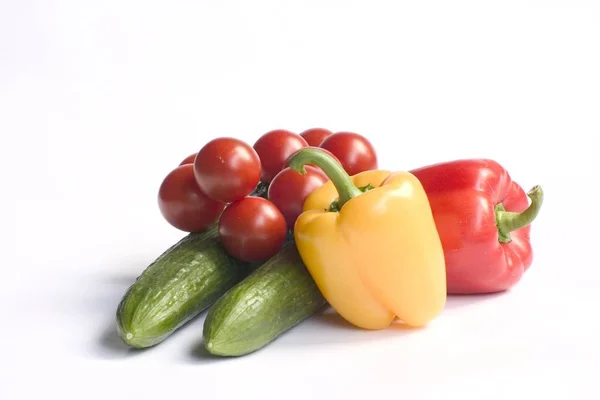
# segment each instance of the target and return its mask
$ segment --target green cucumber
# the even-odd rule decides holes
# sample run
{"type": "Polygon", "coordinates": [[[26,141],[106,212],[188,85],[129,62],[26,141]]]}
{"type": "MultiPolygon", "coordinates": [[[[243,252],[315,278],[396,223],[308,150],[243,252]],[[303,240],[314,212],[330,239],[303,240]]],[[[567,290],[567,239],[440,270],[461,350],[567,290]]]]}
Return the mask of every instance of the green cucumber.
{"type": "Polygon", "coordinates": [[[190,233],[167,250],[148,266],[128,289],[118,306],[116,315],[118,336],[128,345],[135,348],[146,348],[161,343],[179,328],[205,310],[224,293],[248,275],[250,268],[229,255],[219,243],[217,228],[213,226],[203,233],[190,233]]]}
{"type": "Polygon", "coordinates": [[[203,339],[206,350],[214,355],[225,356],[241,356],[255,351],[265,346],[287,331],[313,314],[326,304],[325,300],[302,261],[293,241],[288,241],[278,253],[255,270],[250,275],[227,292],[212,305],[205,320],[203,328],[203,339]]]}

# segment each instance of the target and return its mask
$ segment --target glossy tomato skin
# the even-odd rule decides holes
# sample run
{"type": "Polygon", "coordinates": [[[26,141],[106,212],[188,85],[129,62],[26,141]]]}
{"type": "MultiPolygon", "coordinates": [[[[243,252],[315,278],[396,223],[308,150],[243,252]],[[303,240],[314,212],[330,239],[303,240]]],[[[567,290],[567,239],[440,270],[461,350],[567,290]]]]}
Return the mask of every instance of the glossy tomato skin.
{"type": "Polygon", "coordinates": [[[291,154],[300,149],[308,146],[306,140],[299,135],[287,130],[280,129],[270,131],[262,135],[255,143],[253,147],[258,154],[260,158],[262,169],[262,178],[263,182],[268,183],[286,166],[287,159],[291,154]]]}
{"type": "Polygon", "coordinates": [[[334,154],[339,160],[347,173],[351,176],[364,171],[377,169],[378,163],[376,152],[372,144],[363,136],[359,134],[351,132],[337,132],[326,138],[320,146],[334,154]]]}
{"type": "Polygon", "coordinates": [[[229,254],[240,260],[248,262],[262,262],[276,254],[282,248],[287,236],[287,227],[284,217],[274,204],[265,198],[253,196],[249,196],[228,205],[221,216],[219,222],[219,241],[229,254]]]}
{"type": "Polygon", "coordinates": [[[320,146],[323,141],[333,133],[332,131],[322,128],[310,128],[299,134],[305,139],[309,146],[314,146],[316,147],[320,146]]]}
{"type": "Polygon", "coordinates": [[[202,191],[215,200],[227,203],[243,198],[254,190],[260,180],[261,164],[258,154],[250,145],[238,139],[226,137],[211,140],[200,150],[195,158],[194,165],[195,178],[202,191]]]}
{"type": "Polygon", "coordinates": [[[197,153],[192,153],[194,154],[191,154],[181,161],[180,166],[182,165],[189,164],[194,164],[195,156],[196,158],[197,153]]]}
{"type": "Polygon", "coordinates": [[[271,183],[268,190],[268,199],[278,208],[285,218],[288,229],[293,229],[296,220],[303,211],[303,207],[306,197],[316,189],[320,187],[330,179],[327,176],[321,169],[309,165],[305,165],[306,174],[301,174],[289,168],[284,169],[278,173],[271,183]]]}
{"type": "Polygon", "coordinates": [[[207,229],[211,225],[216,222],[219,216],[225,207],[225,204],[211,199],[201,191],[196,182],[192,164],[185,164],[174,169],[164,179],[159,189],[158,198],[159,209],[164,218],[173,226],[178,229],[187,232],[201,232],[207,229]]]}

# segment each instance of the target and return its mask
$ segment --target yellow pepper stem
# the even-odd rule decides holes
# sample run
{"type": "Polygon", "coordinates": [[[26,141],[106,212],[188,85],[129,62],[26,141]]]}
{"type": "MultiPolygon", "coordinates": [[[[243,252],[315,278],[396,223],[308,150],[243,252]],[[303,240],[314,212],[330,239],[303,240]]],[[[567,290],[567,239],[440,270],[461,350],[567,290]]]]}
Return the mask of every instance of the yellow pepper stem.
{"type": "Polygon", "coordinates": [[[339,162],[326,153],[318,149],[302,149],[295,154],[289,161],[289,167],[299,173],[304,174],[306,173],[305,165],[312,165],[320,167],[332,182],[339,194],[338,205],[339,210],[346,202],[362,193],[360,189],[355,186],[350,177],[339,162]]]}

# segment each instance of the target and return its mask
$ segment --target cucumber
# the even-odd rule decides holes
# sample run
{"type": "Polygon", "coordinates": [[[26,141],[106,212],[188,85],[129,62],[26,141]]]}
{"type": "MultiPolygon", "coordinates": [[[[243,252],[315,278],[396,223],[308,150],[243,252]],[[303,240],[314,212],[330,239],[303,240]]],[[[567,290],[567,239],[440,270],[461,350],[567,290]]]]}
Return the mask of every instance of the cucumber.
{"type": "Polygon", "coordinates": [[[241,356],[255,351],[265,346],[282,334],[313,314],[326,304],[325,300],[302,261],[293,241],[288,241],[278,253],[255,270],[246,278],[227,292],[212,305],[205,320],[203,328],[203,339],[206,350],[214,355],[225,356],[241,356]]]}
{"type": "Polygon", "coordinates": [[[128,289],[118,306],[116,315],[118,336],[128,345],[135,348],[146,348],[161,343],[179,328],[205,310],[224,293],[250,273],[248,265],[238,261],[228,254],[219,243],[217,227],[213,226],[203,233],[190,233],[163,253],[149,265],[128,289]]]}

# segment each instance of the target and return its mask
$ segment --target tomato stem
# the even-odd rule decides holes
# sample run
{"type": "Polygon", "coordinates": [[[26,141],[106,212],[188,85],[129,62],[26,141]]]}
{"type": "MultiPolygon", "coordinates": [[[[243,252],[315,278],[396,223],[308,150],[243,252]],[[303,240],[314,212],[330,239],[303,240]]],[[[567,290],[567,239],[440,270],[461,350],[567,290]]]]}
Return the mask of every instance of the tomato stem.
{"type": "Polygon", "coordinates": [[[267,199],[267,195],[269,186],[269,184],[261,180],[257,185],[253,191],[249,194],[249,196],[253,196],[260,197],[267,199]]]}
{"type": "Polygon", "coordinates": [[[339,195],[338,204],[340,210],[346,202],[362,193],[362,192],[352,181],[350,177],[339,162],[325,152],[318,149],[314,149],[304,148],[297,152],[289,161],[289,167],[299,173],[304,174],[306,173],[305,165],[313,165],[322,169],[334,185],[339,195]]]}
{"type": "Polygon", "coordinates": [[[532,223],[537,216],[541,208],[543,201],[543,191],[540,185],[535,185],[527,194],[531,201],[531,203],[527,209],[520,213],[506,211],[502,204],[498,204],[495,209],[496,223],[498,231],[499,241],[503,243],[508,243],[511,241],[510,232],[520,229],[532,223]]]}

